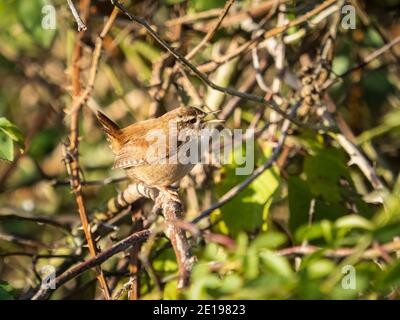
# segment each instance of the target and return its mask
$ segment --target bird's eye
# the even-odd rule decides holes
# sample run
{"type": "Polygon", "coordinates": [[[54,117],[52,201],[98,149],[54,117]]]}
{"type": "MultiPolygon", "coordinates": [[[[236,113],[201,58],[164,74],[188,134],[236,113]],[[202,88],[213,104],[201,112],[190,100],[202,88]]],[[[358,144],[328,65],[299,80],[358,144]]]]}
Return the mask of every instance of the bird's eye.
{"type": "Polygon", "coordinates": [[[194,124],[198,121],[196,120],[198,119],[194,118],[189,121],[191,124],[194,124]]]}

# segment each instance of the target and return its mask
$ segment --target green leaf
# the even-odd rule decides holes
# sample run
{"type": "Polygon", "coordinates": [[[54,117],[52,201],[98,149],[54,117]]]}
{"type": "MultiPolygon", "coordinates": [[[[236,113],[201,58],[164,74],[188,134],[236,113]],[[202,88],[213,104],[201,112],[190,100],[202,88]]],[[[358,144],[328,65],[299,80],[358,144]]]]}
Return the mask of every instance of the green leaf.
{"type": "Polygon", "coordinates": [[[326,259],[320,259],[322,260],[318,260],[310,262],[309,267],[308,265],[307,271],[309,275],[309,277],[313,279],[318,278],[324,277],[330,274],[336,265],[331,261],[326,259]]]}
{"type": "Polygon", "coordinates": [[[14,295],[14,291],[13,287],[6,282],[4,281],[0,281],[0,300],[15,300],[14,295]]]}
{"type": "Polygon", "coordinates": [[[395,286],[396,286],[400,285],[400,261],[396,261],[398,262],[396,263],[387,270],[381,278],[381,285],[386,288],[388,289],[392,289],[394,285],[395,286]]]}
{"type": "Polygon", "coordinates": [[[246,278],[249,279],[256,279],[259,274],[259,258],[258,253],[255,247],[251,247],[247,250],[246,254],[247,253],[246,257],[244,261],[244,273],[246,278]]]}
{"type": "Polygon", "coordinates": [[[59,128],[50,128],[44,130],[40,132],[32,139],[28,152],[34,159],[39,160],[50,154],[57,145],[59,141],[61,134],[59,128]]]}
{"type": "Polygon", "coordinates": [[[358,229],[373,230],[375,225],[363,217],[359,215],[353,214],[354,215],[349,215],[339,218],[335,223],[335,227],[341,229],[339,228],[349,229],[360,228],[358,229]]]}
{"type": "Polygon", "coordinates": [[[157,49],[149,44],[145,42],[140,40],[137,40],[132,43],[132,48],[138,52],[143,58],[147,60],[153,64],[157,62],[161,55],[160,50],[157,49]]]}
{"type": "Polygon", "coordinates": [[[304,165],[304,171],[307,176],[307,181],[311,191],[315,197],[321,196],[326,200],[330,202],[339,202],[341,198],[340,193],[341,189],[339,180],[342,178],[350,179],[348,168],[344,163],[344,159],[334,150],[324,150],[324,151],[314,156],[309,156],[305,158],[304,165]]]}
{"type": "Polygon", "coordinates": [[[24,143],[22,134],[18,128],[12,123],[7,119],[3,117],[0,117],[0,159],[11,161],[14,159],[14,146],[13,142],[17,143],[22,150],[24,147],[24,143]]]}
{"type": "Polygon", "coordinates": [[[18,0],[16,3],[16,10],[19,22],[23,25],[24,29],[29,33],[36,43],[45,48],[49,47],[56,33],[56,29],[44,29],[42,26],[42,19],[44,18],[44,14],[42,12],[44,6],[51,4],[48,0],[18,0]]]}
{"type": "Polygon", "coordinates": [[[323,220],[321,221],[313,224],[309,226],[307,225],[301,226],[303,227],[298,228],[295,234],[295,239],[297,243],[301,243],[306,240],[310,241],[315,239],[324,238],[327,242],[331,241],[333,237],[332,232],[332,223],[327,220],[323,220]]]}
{"type": "Polygon", "coordinates": [[[336,75],[340,75],[345,73],[350,67],[350,62],[349,57],[344,55],[339,55],[341,56],[336,56],[333,61],[332,67],[333,71],[336,75]]]}
{"type": "MultiPolygon", "coordinates": [[[[235,237],[240,231],[251,232],[263,227],[265,229],[263,225],[266,221],[273,196],[278,189],[280,184],[280,179],[278,170],[274,167],[265,171],[254,181],[237,195],[233,200],[229,202],[221,208],[221,219],[225,230],[235,237]]],[[[237,164],[235,160],[238,159],[238,153],[245,152],[239,149],[233,152],[232,159],[232,164],[224,166],[224,179],[216,186],[217,195],[221,196],[227,192],[232,188],[247,178],[247,176],[236,174],[236,168],[243,166],[237,164]]],[[[267,157],[262,154],[258,158],[265,161],[267,157]]],[[[218,213],[213,215],[213,219],[219,218],[218,213]]],[[[261,153],[260,149],[257,153],[261,153]]]]}
{"type": "Polygon", "coordinates": [[[286,243],[287,239],[287,238],[284,234],[277,232],[273,231],[269,231],[267,232],[259,235],[251,244],[251,246],[256,248],[259,249],[275,249],[281,246],[286,243]]]}
{"type": "Polygon", "coordinates": [[[1,130],[6,134],[15,142],[19,145],[22,150],[24,147],[24,141],[23,136],[20,130],[12,123],[7,119],[3,117],[0,117],[0,130],[1,130]]]}
{"type": "Polygon", "coordinates": [[[173,5],[184,2],[186,0],[164,0],[164,3],[167,5],[173,5]]]}
{"type": "Polygon", "coordinates": [[[378,48],[384,45],[384,42],[382,38],[377,31],[373,28],[369,27],[370,28],[367,28],[366,36],[364,40],[364,45],[378,48]]]}
{"type": "Polygon", "coordinates": [[[390,241],[395,237],[399,235],[400,233],[400,223],[393,223],[391,224],[385,225],[375,230],[373,234],[374,239],[382,243],[390,241]]]}
{"type": "Polygon", "coordinates": [[[138,77],[141,81],[149,81],[151,77],[151,70],[149,66],[146,62],[146,60],[138,51],[135,47],[128,43],[128,41],[123,41],[120,46],[129,63],[131,64],[135,71],[138,77]]]}
{"type": "Polygon", "coordinates": [[[164,288],[163,295],[164,300],[177,300],[179,295],[178,290],[177,291],[178,284],[177,280],[173,280],[175,281],[171,281],[167,282],[164,288]]]}
{"type": "Polygon", "coordinates": [[[378,70],[372,70],[363,76],[360,82],[363,91],[363,97],[365,101],[372,110],[378,110],[387,101],[388,97],[392,94],[396,94],[396,90],[395,86],[391,83],[390,79],[384,71],[378,70]]]}
{"type": "Polygon", "coordinates": [[[190,3],[190,7],[194,9],[196,11],[203,11],[219,7],[223,7],[225,3],[225,0],[191,0],[190,3]]]}
{"type": "Polygon", "coordinates": [[[11,161],[14,159],[14,151],[13,142],[11,138],[6,134],[2,131],[0,131],[0,159],[4,160],[11,161]]]}
{"type": "Polygon", "coordinates": [[[289,178],[288,183],[288,197],[290,213],[289,222],[289,228],[293,233],[299,227],[308,223],[309,217],[309,213],[311,201],[313,197],[307,183],[298,177],[294,176],[289,178]]]}
{"type": "Polygon", "coordinates": [[[178,267],[177,268],[176,258],[172,249],[169,249],[165,250],[154,260],[153,265],[155,271],[164,272],[172,272],[176,271],[178,267]]]}
{"type": "Polygon", "coordinates": [[[235,274],[230,274],[232,275],[227,275],[222,281],[220,290],[225,293],[229,293],[234,292],[241,289],[242,284],[243,285],[241,277],[235,274]]]}
{"type": "Polygon", "coordinates": [[[290,278],[294,276],[294,273],[287,259],[283,257],[278,255],[271,251],[267,250],[260,253],[260,256],[265,266],[269,270],[272,272],[285,278],[290,278]]]}

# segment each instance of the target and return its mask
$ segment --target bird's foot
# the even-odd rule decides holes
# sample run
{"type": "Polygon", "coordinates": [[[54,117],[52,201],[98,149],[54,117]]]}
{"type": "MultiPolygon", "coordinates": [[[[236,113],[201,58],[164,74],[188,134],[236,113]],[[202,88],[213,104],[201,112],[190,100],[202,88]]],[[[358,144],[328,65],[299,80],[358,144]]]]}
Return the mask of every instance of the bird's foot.
{"type": "Polygon", "coordinates": [[[179,197],[178,188],[174,187],[159,187],[160,195],[163,199],[165,201],[171,201],[179,203],[181,203],[181,201],[179,197]]]}
{"type": "Polygon", "coordinates": [[[181,204],[181,201],[179,197],[178,188],[172,187],[157,187],[158,191],[159,189],[159,194],[156,199],[154,209],[157,211],[162,209],[164,204],[170,202],[174,202],[180,204],[181,204]]]}

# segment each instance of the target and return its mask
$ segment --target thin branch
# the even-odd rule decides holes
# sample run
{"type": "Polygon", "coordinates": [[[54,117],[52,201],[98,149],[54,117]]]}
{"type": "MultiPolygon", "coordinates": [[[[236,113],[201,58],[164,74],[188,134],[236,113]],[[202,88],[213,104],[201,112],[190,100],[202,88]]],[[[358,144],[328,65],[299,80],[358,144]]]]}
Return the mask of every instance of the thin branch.
{"type": "MultiPolygon", "coordinates": [[[[239,22],[249,17],[258,17],[263,15],[267,12],[273,8],[276,2],[283,3],[288,2],[288,0],[270,0],[261,4],[250,8],[244,6],[243,10],[229,14],[224,24],[225,25],[229,25],[233,23],[239,22]]],[[[218,8],[216,9],[212,9],[180,17],[172,19],[166,22],[166,27],[171,27],[178,24],[191,24],[197,21],[206,19],[215,18],[221,15],[224,10],[223,8],[218,8]]],[[[213,21],[210,23],[214,23],[213,21]]],[[[210,27],[213,28],[213,26],[210,27]]]]}
{"type": "Polygon", "coordinates": [[[45,244],[39,241],[24,238],[14,235],[0,233],[0,241],[5,241],[20,245],[21,246],[33,248],[39,249],[37,248],[51,248],[51,246],[45,244]]]}
{"type": "MultiPolygon", "coordinates": [[[[290,120],[285,120],[282,126],[281,136],[278,141],[277,145],[274,149],[271,156],[263,165],[258,168],[247,178],[239,184],[232,188],[219,199],[219,201],[214,204],[207,209],[202,212],[199,216],[192,220],[192,223],[196,223],[203,219],[207,217],[215,210],[219,208],[224,205],[231,200],[251,183],[255,180],[264,172],[272,166],[278,158],[282,150],[290,125],[290,120]]],[[[301,101],[293,106],[289,114],[294,114],[301,103],[301,101]]]]}
{"type": "MultiPolygon", "coordinates": [[[[117,177],[113,178],[111,177],[103,179],[95,180],[85,180],[81,181],[81,185],[84,186],[103,186],[111,184],[120,183],[129,180],[129,178],[125,176],[123,177],[117,177]]],[[[62,186],[69,186],[71,181],[67,180],[60,180],[54,179],[50,181],[51,185],[55,187],[62,186]]]]}
{"type": "MultiPolygon", "coordinates": [[[[286,49],[282,34],[277,37],[274,50],[270,50],[270,54],[273,56],[275,63],[275,69],[276,75],[272,83],[272,95],[278,94],[281,91],[283,76],[284,78],[285,58],[286,49]]],[[[287,20],[285,12],[286,10],[286,5],[282,3],[279,7],[279,12],[277,22],[277,26],[278,28],[287,24],[287,20]]],[[[268,135],[271,140],[274,135],[277,129],[277,125],[272,123],[268,129],[268,135]]],[[[269,119],[272,122],[277,122],[282,118],[275,112],[271,112],[269,119]]],[[[267,91],[267,95],[270,95],[271,93],[267,91]]],[[[252,50],[257,50],[256,48],[252,50]]]]}
{"type": "MultiPolygon", "coordinates": [[[[344,258],[352,255],[357,252],[358,248],[348,248],[328,249],[324,249],[320,247],[308,245],[306,246],[298,246],[282,249],[278,251],[278,254],[284,256],[298,255],[302,256],[311,254],[322,250],[325,257],[332,258],[344,258]]],[[[379,249],[375,246],[365,251],[361,254],[361,259],[372,260],[377,258],[382,257],[388,253],[396,253],[400,248],[400,241],[394,241],[379,246],[379,249]]]]}
{"type": "Polygon", "coordinates": [[[310,20],[314,16],[318,14],[334,4],[335,0],[328,0],[317,6],[313,9],[307,12],[303,15],[291,21],[283,26],[274,28],[270,30],[265,32],[261,29],[254,33],[254,37],[249,41],[240,46],[232,52],[230,52],[216,60],[206,63],[198,67],[198,69],[204,72],[212,72],[222,64],[227,62],[233,59],[239,55],[244,53],[258,46],[260,42],[265,41],[286,31],[290,28],[304,23],[310,20]]]}
{"type": "Polygon", "coordinates": [[[390,42],[366,56],[361,63],[351,68],[343,73],[337,77],[333,79],[331,79],[325,83],[323,89],[327,89],[338,82],[341,79],[351,74],[356,71],[361,69],[368,65],[373,61],[385,53],[389,50],[400,44],[400,36],[398,36],[390,42]]]}
{"type": "MultiPolygon", "coordinates": [[[[116,0],[112,3],[122,11],[130,20],[138,23],[143,26],[158,43],[162,46],[182,64],[187,67],[201,80],[207,85],[212,88],[225,94],[241,97],[241,98],[261,104],[271,108],[284,118],[289,120],[298,126],[312,129],[325,131],[327,130],[336,131],[336,129],[323,126],[308,124],[302,122],[294,116],[288,114],[284,111],[280,109],[276,102],[272,100],[267,101],[262,97],[244,92],[240,92],[232,88],[219,86],[210,80],[208,78],[205,74],[201,72],[189,61],[186,58],[176,51],[162,39],[154,29],[143,19],[129,13],[119,1],[116,0]]],[[[326,1],[331,3],[333,0],[326,1]]]]}
{"type": "MultiPolygon", "coordinates": [[[[81,57],[82,50],[81,41],[84,33],[82,32],[77,34],[74,47],[72,61],[72,101],[70,131],[70,144],[68,150],[66,146],[64,149],[64,157],[67,170],[71,178],[71,187],[74,193],[83,229],[91,256],[94,257],[97,255],[98,251],[95,240],[93,239],[87,215],[82,192],[82,187],[80,179],[80,170],[78,154],[79,134],[79,119],[80,104],[77,103],[81,90],[80,77],[81,79],[81,72],[79,64],[81,57]],[[79,107],[74,107],[78,105],[79,107]]],[[[100,267],[96,267],[97,275],[104,298],[108,300],[110,299],[110,295],[106,280],[100,267]]],[[[81,8],[83,8],[83,15],[88,18],[89,14],[90,0],[81,0],[81,8]]]]}
{"type": "Polygon", "coordinates": [[[108,33],[116,18],[118,14],[118,9],[114,8],[110,16],[107,20],[100,34],[97,38],[95,48],[93,52],[92,58],[91,69],[90,67],[88,82],[84,91],[79,97],[79,98],[75,100],[71,109],[71,114],[76,112],[81,106],[85,104],[90,97],[93,90],[97,72],[99,61],[101,56],[101,52],[103,45],[103,41],[105,37],[108,33]]]}
{"type": "MultiPolygon", "coordinates": [[[[106,261],[113,256],[130,248],[133,244],[144,241],[154,235],[154,231],[147,229],[133,234],[120,241],[101,253],[97,256],[81,263],[60,275],[55,280],[55,287],[57,288],[86,271],[106,261]]],[[[307,245],[309,246],[298,246],[282,249],[277,251],[278,254],[283,256],[300,255],[308,255],[323,250],[325,256],[329,258],[343,258],[354,254],[357,249],[351,248],[340,248],[331,250],[331,249],[326,250],[320,247],[313,246],[307,245]]],[[[361,256],[362,259],[367,259],[369,260],[378,258],[382,256],[382,252],[389,253],[396,253],[400,248],[400,241],[395,240],[395,241],[380,245],[379,250],[375,247],[366,250],[361,256]]],[[[40,300],[48,298],[55,289],[41,288],[34,296],[31,300],[40,300]]]]}
{"type": "MultiPolygon", "coordinates": [[[[79,264],[71,269],[56,277],[55,282],[55,288],[58,288],[70,280],[76,277],[82,273],[94,267],[98,266],[113,256],[117,254],[130,248],[133,244],[147,239],[152,232],[148,229],[133,234],[115,244],[108,249],[100,253],[96,256],[91,258],[86,261],[79,264]]],[[[48,298],[55,289],[51,289],[50,287],[42,287],[32,298],[32,300],[40,300],[48,298]]]]}
{"type": "Polygon", "coordinates": [[[51,225],[55,227],[63,229],[68,232],[70,232],[70,228],[69,226],[52,219],[51,218],[25,214],[8,213],[6,214],[0,214],[0,220],[15,219],[29,221],[34,222],[40,224],[44,224],[51,225]]]}
{"type": "Polygon", "coordinates": [[[37,260],[40,259],[61,259],[59,258],[65,259],[72,260],[76,261],[78,257],[73,255],[67,254],[40,254],[25,252],[15,251],[17,252],[0,252],[0,257],[20,256],[24,256],[33,258],[37,260]]]}
{"type": "Polygon", "coordinates": [[[78,27],[78,31],[86,31],[87,29],[86,25],[84,23],[80,17],[72,1],[71,0],[67,0],[67,2],[74,18],[76,21],[78,27]]]}
{"type": "MultiPolygon", "coordinates": [[[[380,200],[383,204],[384,198],[382,192],[388,191],[374,169],[366,158],[358,149],[343,133],[339,132],[334,135],[338,142],[348,154],[350,158],[350,164],[356,164],[370,182],[374,189],[380,192],[380,200]]],[[[329,76],[334,54],[334,42],[336,39],[338,29],[340,21],[340,10],[334,15],[334,20],[331,24],[328,34],[328,38],[323,46],[320,62],[316,69],[318,73],[318,87],[323,88],[319,94],[323,96],[324,91],[327,86],[326,83],[329,82],[329,76]]],[[[382,47],[373,53],[364,61],[365,65],[377,57],[391,48],[395,44],[400,42],[400,36],[391,43],[382,47]]],[[[331,114],[326,109],[322,116],[325,121],[330,125],[334,125],[335,122],[331,114]]],[[[344,1],[341,1],[338,4],[340,8],[344,1]]],[[[329,102],[333,103],[330,99],[326,98],[329,102]]]]}
{"type": "Polygon", "coordinates": [[[226,2],[225,6],[220,15],[217,21],[214,26],[210,29],[206,35],[195,48],[194,48],[184,57],[188,60],[192,59],[211,39],[217,31],[221,25],[222,22],[226,16],[229,10],[233,4],[235,0],[230,0],[226,2]]]}

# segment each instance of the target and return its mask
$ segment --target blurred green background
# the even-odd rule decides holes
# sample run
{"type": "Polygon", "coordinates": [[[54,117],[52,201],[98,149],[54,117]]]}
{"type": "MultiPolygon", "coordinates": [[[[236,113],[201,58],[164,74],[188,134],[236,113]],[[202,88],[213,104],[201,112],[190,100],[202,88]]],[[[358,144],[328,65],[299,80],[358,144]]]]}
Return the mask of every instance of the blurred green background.
{"type": "MultiPolygon", "coordinates": [[[[176,290],[177,266],[173,252],[162,237],[155,242],[150,256],[153,269],[161,284],[160,292],[144,267],[139,271],[141,298],[231,299],[399,299],[400,267],[398,242],[400,235],[400,74],[399,69],[400,49],[398,45],[364,68],[352,73],[329,90],[339,114],[354,134],[354,142],[367,157],[386,185],[385,206],[376,201],[376,192],[355,165],[349,165],[349,157],[332,136],[300,129],[292,130],[287,140],[287,155],[283,164],[274,165],[230,202],[212,214],[202,227],[235,240],[236,246],[232,248],[201,239],[193,239],[193,251],[198,258],[193,271],[190,287],[182,292],[176,290]],[[355,288],[345,289],[342,284],[346,264],[355,267],[355,288]],[[284,250],[303,245],[321,248],[310,254],[291,254],[284,250]],[[346,247],[350,253],[342,256],[333,253],[346,247]],[[395,249],[386,250],[385,244],[394,245],[395,249]]],[[[71,102],[71,58],[76,32],[76,24],[65,1],[29,0],[1,0],[0,6],[0,179],[0,299],[26,298],[40,282],[41,267],[50,264],[61,269],[87,257],[86,247],[82,249],[82,232],[79,228],[79,217],[63,161],[63,144],[68,140],[71,102]],[[43,29],[42,21],[52,8],[45,5],[54,5],[56,29],[43,29]],[[29,217],[50,219],[60,225],[31,221],[29,217]],[[63,255],[51,259],[45,255],[63,255]]],[[[87,103],[93,108],[99,108],[122,126],[151,117],[158,90],[155,72],[157,64],[166,56],[165,51],[138,26],[120,15],[105,39],[92,97],[87,103]]],[[[183,53],[189,52],[204,37],[210,22],[216,19],[215,10],[224,7],[225,0],[175,0],[153,1],[124,1],[127,8],[151,23],[165,40],[183,53]],[[178,26],[170,23],[177,17],[195,15],[207,11],[210,15],[178,26]]],[[[358,14],[356,30],[339,29],[332,69],[332,77],[343,74],[369,54],[400,34],[400,0],[357,1],[369,19],[358,14]]],[[[246,177],[235,176],[235,163],[225,166],[200,168],[182,181],[181,190],[187,219],[193,218],[246,177]]],[[[81,113],[79,154],[83,180],[90,181],[123,176],[123,172],[111,170],[113,156],[91,109],[85,107],[81,113]]],[[[252,18],[227,19],[206,47],[191,60],[200,66],[251,39],[248,23],[260,21],[268,12],[262,10],[252,18]]],[[[317,53],[329,24],[327,18],[316,26],[302,25],[288,29],[285,35],[294,34],[305,27],[305,36],[286,45],[286,67],[296,75],[300,69],[300,57],[308,52],[312,58],[317,53]]],[[[82,40],[82,87],[86,84],[96,38],[112,8],[110,1],[92,1],[88,29],[82,40]]],[[[247,52],[208,75],[221,85],[239,88],[253,75],[251,52],[247,52]]],[[[84,187],[85,205],[92,221],[98,221],[107,201],[127,184],[119,183],[89,185],[84,187]]],[[[93,299],[99,297],[94,271],[88,271],[52,294],[52,299],[93,299]]],[[[270,111],[248,101],[241,101],[226,123],[227,128],[248,128],[258,111],[262,110],[258,128],[264,128],[270,111]]],[[[183,86],[175,78],[156,109],[160,114],[183,104],[196,104],[183,86]]],[[[128,281],[129,273],[125,255],[117,255],[102,265],[116,291],[128,281]]],[[[216,94],[193,76],[188,76],[199,94],[213,109],[224,108],[233,97],[216,94]]],[[[324,1],[286,1],[287,19],[294,20],[324,1]]],[[[129,216],[119,222],[118,229],[99,241],[103,250],[132,232],[129,216]]],[[[256,144],[256,165],[262,165],[271,154],[271,143],[260,138],[256,144]]],[[[260,47],[260,57],[269,63],[262,77],[269,86],[277,74],[272,58],[260,47]]],[[[236,2],[230,14],[261,7],[269,1],[244,0],[236,2]]],[[[267,30],[275,28],[277,21],[275,13],[263,27],[267,30]]],[[[291,96],[292,90],[284,83],[280,94],[291,96]]],[[[263,97],[260,87],[253,86],[252,92],[263,97]]],[[[173,59],[167,59],[167,68],[173,68],[173,59]]],[[[148,212],[152,204],[147,202],[143,209],[148,212]]]]}

